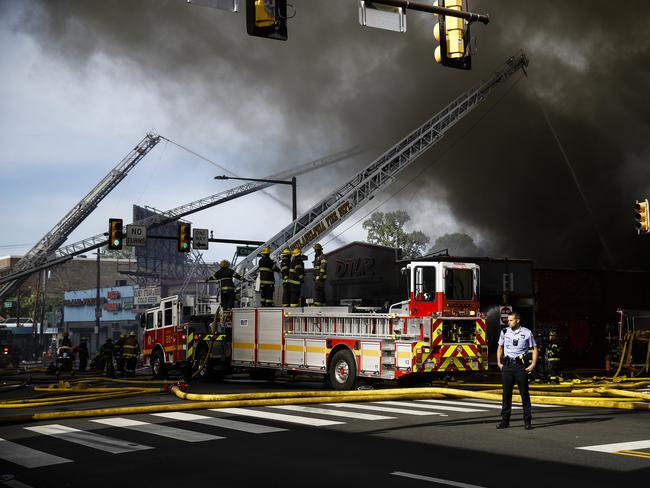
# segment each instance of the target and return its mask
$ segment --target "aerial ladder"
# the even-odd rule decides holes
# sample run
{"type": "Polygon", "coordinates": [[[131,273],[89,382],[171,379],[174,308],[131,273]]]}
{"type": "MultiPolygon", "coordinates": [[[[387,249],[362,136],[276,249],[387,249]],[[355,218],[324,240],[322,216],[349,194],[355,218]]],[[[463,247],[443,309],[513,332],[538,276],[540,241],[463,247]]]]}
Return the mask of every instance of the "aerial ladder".
{"type": "Polygon", "coordinates": [[[268,247],[272,249],[271,256],[275,260],[284,248],[299,248],[304,252],[348,218],[356,210],[393,182],[397,175],[441,139],[446,132],[483,102],[495,87],[509,78],[519,70],[525,70],[528,65],[528,60],[524,53],[510,58],[498,68],[490,79],[460,95],[435,115],[401,140],[376,159],[344,185],[338,188],[324,198],[240,262],[237,266],[238,273],[249,278],[257,271],[255,260],[263,248],[268,247]]]}
{"type": "MultiPolygon", "coordinates": [[[[77,204],[46,234],[37,243],[12,269],[10,275],[4,278],[16,277],[7,282],[6,278],[0,286],[0,300],[8,295],[19,286],[34,271],[41,269],[40,266],[49,260],[55,252],[67,239],[72,232],[93,212],[98,205],[152,149],[157,145],[161,138],[157,133],[147,133],[143,139],[77,204]]],[[[102,233],[104,243],[107,239],[102,233]]]]}

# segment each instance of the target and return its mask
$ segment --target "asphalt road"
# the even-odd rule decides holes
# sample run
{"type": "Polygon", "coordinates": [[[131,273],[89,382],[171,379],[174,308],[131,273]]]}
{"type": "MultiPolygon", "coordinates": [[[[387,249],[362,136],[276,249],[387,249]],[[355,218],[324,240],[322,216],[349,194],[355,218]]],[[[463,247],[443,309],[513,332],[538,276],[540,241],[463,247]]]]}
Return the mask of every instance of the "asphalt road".
{"type": "MultiPolygon", "coordinates": [[[[230,487],[263,486],[335,486],[359,483],[370,486],[426,487],[430,486],[485,487],[523,484],[527,486],[619,486],[629,481],[638,485],[650,479],[650,412],[534,406],[534,431],[524,431],[521,410],[516,410],[509,429],[496,430],[500,406],[494,402],[473,400],[417,401],[251,408],[235,410],[209,410],[58,420],[0,426],[0,486],[24,487],[139,486],[207,486],[230,487]]],[[[255,391],[322,388],[318,382],[253,382],[241,379],[214,385],[193,385],[192,391],[255,391]]],[[[103,402],[101,406],[117,406],[170,401],[170,395],[156,395],[103,402]]],[[[69,410],[99,406],[92,403],[64,407],[69,410]]],[[[1,411],[0,418],[14,412],[1,411]]]]}

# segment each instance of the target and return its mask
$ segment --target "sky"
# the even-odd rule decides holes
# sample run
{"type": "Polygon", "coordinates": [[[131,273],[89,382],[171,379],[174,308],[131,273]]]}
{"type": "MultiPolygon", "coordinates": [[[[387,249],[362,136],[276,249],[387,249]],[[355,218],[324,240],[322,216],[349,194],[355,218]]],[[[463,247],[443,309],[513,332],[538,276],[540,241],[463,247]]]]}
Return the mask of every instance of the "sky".
{"type": "MultiPolygon", "coordinates": [[[[472,71],[455,70],[435,64],[432,15],[408,11],[406,34],[359,26],[357,0],[292,0],[297,14],[289,22],[286,43],[246,35],[244,7],[237,14],[188,4],[183,0],[20,0],[0,1],[0,178],[2,182],[0,255],[25,253],[101,180],[151,130],[207,158],[208,162],[168,142],[160,142],[67,240],[71,243],[106,231],[109,217],[121,217],[130,223],[133,203],[165,210],[226,190],[237,183],[212,179],[225,172],[250,177],[267,176],[357,145],[368,148],[363,154],[298,177],[298,211],[307,210],[467,89],[488,78],[506,59],[523,51],[531,61],[526,75],[515,75],[406,170],[396,181],[323,240],[326,250],[367,236],[361,225],[372,211],[406,210],[411,218],[406,231],[421,230],[434,241],[444,233],[467,233],[487,256],[532,259],[538,268],[650,269],[650,236],[637,236],[633,228],[634,199],[650,198],[650,28],[650,3],[630,0],[620,12],[604,12],[613,5],[600,0],[564,2],[472,1],[472,11],[491,14],[490,24],[472,24],[475,47],[472,71]]],[[[213,230],[214,237],[266,241],[291,221],[291,210],[260,192],[190,216],[193,226],[213,230]]],[[[212,245],[204,256],[209,262],[232,257],[233,245],[212,245]]],[[[282,186],[269,191],[290,203],[290,188],[282,186]]]]}

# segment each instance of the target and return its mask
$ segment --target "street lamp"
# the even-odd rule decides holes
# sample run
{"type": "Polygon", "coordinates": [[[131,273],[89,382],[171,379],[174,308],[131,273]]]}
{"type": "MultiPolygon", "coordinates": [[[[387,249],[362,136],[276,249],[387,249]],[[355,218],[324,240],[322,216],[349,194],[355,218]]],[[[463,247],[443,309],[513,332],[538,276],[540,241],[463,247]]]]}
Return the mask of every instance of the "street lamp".
{"type": "Polygon", "coordinates": [[[224,175],[219,175],[214,177],[214,179],[221,180],[237,180],[258,182],[276,184],[292,185],[292,209],[293,221],[297,220],[297,206],[296,183],[296,177],[292,177],[290,181],[288,180],[262,179],[237,177],[224,175]]]}

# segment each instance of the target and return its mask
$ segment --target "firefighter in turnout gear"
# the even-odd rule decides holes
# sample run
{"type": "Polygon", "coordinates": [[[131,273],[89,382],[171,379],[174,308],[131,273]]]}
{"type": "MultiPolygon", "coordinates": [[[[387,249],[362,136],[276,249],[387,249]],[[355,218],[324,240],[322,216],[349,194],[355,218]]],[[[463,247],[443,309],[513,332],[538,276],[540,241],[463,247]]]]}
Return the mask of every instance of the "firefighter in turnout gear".
{"type": "Polygon", "coordinates": [[[327,276],[327,260],[323,252],[322,244],[318,243],[314,245],[315,255],[313,263],[314,291],[314,306],[325,306],[325,283],[327,276]]]}
{"type": "Polygon", "coordinates": [[[89,356],[87,341],[87,337],[83,336],[78,347],[79,361],[79,372],[85,372],[87,367],[89,356]]]}
{"type": "Polygon", "coordinates": [[[289,248],[284,248],[281,254],[280,269],[282,277],[283,288],[282,299],[282,306],[286,307],[290,306],[291,289],[291,285],[289,282],[289,273],[291,265],[291,252],[289,248]]]}
{"type": "Polygon", "coordinates": [[[262,256],[259,261],[258,266],[260,282],[261,302],[262,307],[272,307],[275,285],[275,272],[280,272],[280,268],[274,263],[270,257],[271,250],[268,248],[264,248],[261,252],[262,256]]]}
{"type": "Polygon", "coordinates": [[[114,377],[115,373],[113,361],[114,351],[115,347],[113,343],[111,338],[109,337],[101,348],[99,353],[100,359],[102,366],[102,371],[105,367],[107,377],[114,377]]]}
{"type": "Polygon", "coordinates": [[[124,374],[125,362],[124,356],[123,354],[124,350],[123,350],[126,338],[126,334],[121,334],[118,340],[114,344],[114,352],[115,362],[117,366],[117,373],[120,375],[124,374]]]}
{"type": "Polygon", "coordinates": [[[140,348],[136,338],[134,332],[131,332],[124,342],[123,349],[123,355],[125,370],[127,376],[135,376],[135,371],[137,359],[140,353],[140,348]]]}
{"type": "Polygon", "coordinates": [[[548,341],[545,351],[545,363],[547,375],[547,381],[551,383],[559,383],[560,379],[559,372],[560,355],[559,348],[557,341],[557,334],[555,330],[551,330],[549,334],[548,341]]]}
{"type": "Polygon", "coordinates": [[[234,279],[242,280],[242,277],[232,269],[231,270],[229,261],[224,259],[220,263],[220,268],[207,281],[218,281],[220,286],[221,305],[224,311],[233,309],[235,299],[235,288],[234,279]]]}
{"type": "Polygon", "coordinates": [[[301,250],[298,247],[292,250],[292,257],[290,265],[288,282],[289,282],[291,288],[290,303],[290,307],[296,307],[300,306],[301,298],[301,287],[304,280],[304,267],[301,250]]]}

